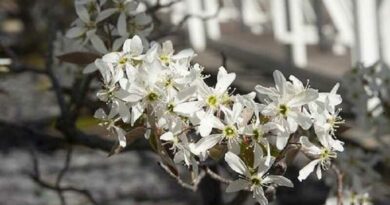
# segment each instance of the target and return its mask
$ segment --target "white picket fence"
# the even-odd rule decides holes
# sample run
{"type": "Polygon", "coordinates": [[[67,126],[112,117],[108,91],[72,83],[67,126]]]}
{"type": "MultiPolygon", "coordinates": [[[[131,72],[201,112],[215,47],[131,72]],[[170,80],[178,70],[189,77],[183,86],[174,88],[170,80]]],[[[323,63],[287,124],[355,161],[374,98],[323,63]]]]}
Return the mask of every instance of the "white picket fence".
{"type": "MultiPolygon", "coordinates": [[[[173,23],[178,23],[185,15],[190,14],[194,16],[187,22],[188,35],[193,48],[199,51],[206,49],[208,40],[217,40],[221,39],[220,23],[232,20],[241,22],[254,34],[261,35],[267,25],[271,25],[274,40],[291,46],[291,59],[296,67],[304,68],[308,65],[307,46],[320,44],[320,36],[330,39],[332,50],[335,55],[344,55],[350,49],[351,57],[351,64],[361,63],[369,65],[381,60],[390,66],[390,25],[387,21],[390,17],[390,0],[270,0],[223,0],[223,7],[219,9],[219,0],[184,0],[173,7],[171,11],[171,19],[173,23]],[[330,21],[322,22],[323,14],[316,14],[320,9],[330,21]],[[198,17],[206,17],[207,21],[198,17]],[[218,15],[214,14],[220,9],[218,15]]],[[[172,0],[163,0],[166,4],[172,0]]]]}

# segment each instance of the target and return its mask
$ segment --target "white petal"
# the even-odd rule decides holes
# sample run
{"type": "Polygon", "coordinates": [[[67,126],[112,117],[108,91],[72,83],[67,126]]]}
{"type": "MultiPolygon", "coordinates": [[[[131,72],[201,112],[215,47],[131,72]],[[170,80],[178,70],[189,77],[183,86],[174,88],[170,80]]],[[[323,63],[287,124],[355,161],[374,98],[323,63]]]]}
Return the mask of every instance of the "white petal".
{"type": "Polygon", "coordinates": [[[291,76],[290,74],[289,79],[293,84],[295,88],[300,90],[303,89],[304,89],[304,85],[303,84],[299,79],[292,75],[291,76]]]}
{"type": "Polygon", "coordinates": [[[125,13],[122,12],[119,17],[117,22],[117,26],[118,32],[121,36],[126,36],[128,35],[127,30],[126,16],[125,13]]]}
{"type": "Polygon", "coordinates": [[[119,141],[120,146],[122,147],[126,147],[126,139],[125,134],[126,134],[124,130],[118,127],[114,127],[115,130],[119,141]]]}
{"type": "Polygon", "coordinates": [[[139,103],[136,104],[136,105],[132,107],[132,113],[131,117],[132,117],[131,121],[131,125],[135,125],[134,124],[139,117],[143,114],[144,108],[143,104],[139,103]]]}
{"type": "Polygon", "coordinates": [[[254,143],[254,165],[253,165],[255,168],[259,166],[262,162],[261,158],[262,160],[263,158],[263,152],[261,146],[256,143],[254,143]]]}
{"type": "Polygon", "coordinates": [[[288,141],[289,135],[289,133],[283,132],[281,134],[277,136],[276,143],[277,148],[280,150],[282,150],[286,145],[288,141]]]}
{"type": "MultiPolygon", "coordinates": [[[[184,161],[184,154],[182,150],[179,151],[175,154],[174,159],[173,159],[176,164],[178,164],[183,161],[184,161]]],[[[165,141],[169,141],[171,140],[167,140],[165,141]]]]}
{"type": "Polygon", "coordinates": [[[301,136],[300,141],[301,145],[302,143],[302,148],[305,150],[307,150],[312,154],[316,155],[321,153],[321,151],[318,147],[311,143],[307,137],[305,136],[301,136]]]}
{"type": "MultiPolygon", "coordinates": [[[[297,123],[305,130],[309,129],[311,127],[312,123],[312,122],[311,118],[303,113],[299,112],[289,112],[289,116],[297,123]]],[[[298,128],[294,127],[291,127],[290,125],[290,130],[293,131],[294,131],[298,128]],[[296,129],[293,129],[294,128],[296,129]]],[[[294,126],[296,126],[295,124],[294,126]]]]}
{"type": "Polygon", "coordinates": [[[121,117],[124,122],[129,122],[130,120],[130,108],[126,106],[126,104],[124,102],[118,101],[117,100],[118,104],[118,110],[121,117]]]}
{"type": "Polygon", "coordinates": [[[256,85],[255,88],[256,91],[261,94],[266,95],[270,97],[274,97],[278,95],[277,94],[273,88],[268,88],[260,85],[256,85]]]}
{"type": "Polygon", "coordinates": [[[215,90],[220,94],[222,94],[227,91],[228,87],[230,86],[235,79],[236,78],[236,74],[234,73],[227,73],[224,67],[220,67],[219,70],[217,77],[217,83],[215,87],[215,90]]]}
{"type": "Polygon", "coordinates": [[[165,133],[159,137],[161,138],[159,139],[166,141],[173,141],[174,139],[173,133],[171,132],[167,132],[165,133]]]}
{"type": "Polygon", "coordinates": [[[127,38],[126,37],[123,37],[115,39],[113,45],[112,44],[112,49],[113,51],[117,51],[124,43],[127,38]]]}
{"type": "Polygon", "coordinates": [[[275,85],[278,90],[281,93],[282,97],[286,91],[286,80],[284,76],[279,70],[275,70],[273,73],[274,81],[275,81],[275,85]]]}
{"type": "Polygon", "coordinates": [[[192,116],[193,114],[201,109],[200,103],[197,101],[190,101],[192,102],[187,102],[179,104],[174,107],[174,112],[175,112],[182,115],[188,116],[192,116]]]}
{"type": "Polygon", "coordinates": [[[275,175],[270,175],[266,177],[263,181],[265,183],[272,183],[280,186],[293,187],[294,187],[293,183],[288,179],[286,177],[275,175]]]}
{"type": "Polygon", "coordinates": [[[270,160],[270,163],[268,164],[273,164],[273,163],[275,159],[275,158],[271,156],[270,159],[267,157],[262,157],[260,158],[258,164],[259,162],[259,166],[257,168],[257,173],[259,177],[261,177],[270,169],[270,165],[269,165],[265,162],[268,160],[270,160]]]}
{"type": "Polygon", "coordinates": [[[97,23],[104,20],[114,14],[117,10],[113,8],[111,9],[107,9],[99,13],[97,19],[96,17],[96,21],[97,23]]]}
{"type": "Polygon", "coordinates": [[[83,74],[87,74],[92,73],[98,70],[98,69],[95,65],[94,63],[91,63],[87,65],[83,70],[83,74]]]}
{"type": "Polygon", "coordinates": [[[205,117],[201,119],[200,124],[198,128],[199,131],[201,136],[203,137],[207,136],[211,133],[213,126],[213,120],[211,116],[205,115],[207,116],[203,116],[205,117]]]}
{"type": "Polygon", "coordinates": [[[248,173],[247,167],[246,166],[244,162],[235,154],[231,152],[227,152],[225,155],[225,160],[231,169],[238,173],[243,175],[247,175],[248,173]]]}
{"type": "MultiPolygon", "coordinates": [[[[296,131],[298,127],[298,123],[297,123],[296,119],[292,118],[294,117],[289,117],[288,116],[287,121],[289,127],[288,128],[291,132],[295,132],[296,131]]],[[[296,114],[295,116],[298,114],[295,113],[291,113],[288,115],[295,114],[296,114]]]]}
{"type": "Polygon", "coordinates": [[[229,184],[227,188],[226,187],[226,192],[230,193],[233,192],[237,192],[237,191],[246,189],[246,188],[251,185],[248,182],[248,181],[241,179],[239,179],[234,181],[230,183],[229,184]]]}
{"type": "Polygon", "coordinates": [[[184,50],[183,50],[178,53],[172,57],[173,60],[177,60],[185,58],[189,58],[195,55],[194,51],[191,49],[186,49],[184,50]]]}
{"type": "Polygon", "coordinates": [[[216,134],[214,135],[210,135],[206,137],[200,139],[195,145],[194,149],[194,154],[199,155],[199,153],[203,153],[207,151],[209,149],[215,146],[221,139],[221,135],[220,134],[216,134]]]}
{"type": "Polygon", "coordinates": [[[299,171],[299,173],[298,180],[301,181],[305,180],[310,174],[311,173],[312,173],[315,167],[320,161],[320,159],[317,159],[312,161],[299,171]]]}
{"type": "Polygon", "coordinates": [[[141,38],[137,35],[135,35],[132,39],[130,46],[130,51],[133,56],[138,56],[142,54],[143,50],[143,46],[141,38]]]}
{"type": "Polygon", "coordinates": [[[95,34],[89,36],[90,39],[92,44],[96,50],[102,53],[107,53],[108,51],[103,41],[95,34]]]}
{"type": "Polygon", "coordinates": [[[102,58],[102,59],[104,62],[113,63],[118,63],[119,60],[121,55],[119,52],[110,52],[112,53],[105,54],[102,58]]]}
{"type": "Polygon", "coordinates": [[[253,190],[254,194],[253,192],[255,199],[256,197],[257,202],[261,203],[259,204],[262,205],[268,205],[268,201],[264,194],[264,192],[262,188],[263,187],[257,187],[253,190]]]}
{"type": "Polygon", "coordinates": [[[99,109],[95,111],[94,118],[102,119],[106,119],[107,117],[107,115],[102,108],[99,108],[99,109]]]}
{"type": "Polygon", "coordinates": [[[68,38],[76,38],[84,34],[87,30],[85,27],[75,27],[71,28],[71,29],[67,31],[66,36],[68,38]]]}
{"type": "Polygon", "coordinates": [[[186,100],[195,94],[196,90],[197,90],[197,86],[192,86],[187,88],[186,88],[177,93],[177,98],[179,102],[182,102],[186,100]]]}
{"type": "Polygon", "coordinates": [[[174,51],[172,42],[170,40],[166,40],[168,41],[163,42],[162,47],[162,53],[168,55],[172,55],[174,51]]]}
{"type": "Polygon", "coordinates": [[[80,19],[85,23],[89,23],[90,21],[90,16],[85,6],[80,4],[75,3],[77,4],[75,4],[76,12],[77,14],[80,19]]]}
{"type": "Polygon", "coordinates": [[[313,100],[317,99],[319,95],[317,90],[312,89],[308,89],[298,94],[291,99],[288,103],[289,106],[294,107],[301,106],[313,101],[313,100]]]}
{"type": "Polygon", "coordinates": [[[319,166],[317,166],[316,174],[319,180],[320,178],[321,180],[322,176],[321,167],[319,166]]]}
{"type": "Polygon", "coordinates": [[[130,93],[122,89],[120,89],[114,93],[115,97],[117,97],[117,98],[122,100],[126,102],[137,102],[142,99],[142,96],[138,93],[130,93]]]}
{"type": "Polygon", "coordinates": [[[228,147],[229,151],[235,153],[235,154],[239,154],[240,152],[240,145],[238,141],[236,140],[229,140],[228,143],[228,147]]]}

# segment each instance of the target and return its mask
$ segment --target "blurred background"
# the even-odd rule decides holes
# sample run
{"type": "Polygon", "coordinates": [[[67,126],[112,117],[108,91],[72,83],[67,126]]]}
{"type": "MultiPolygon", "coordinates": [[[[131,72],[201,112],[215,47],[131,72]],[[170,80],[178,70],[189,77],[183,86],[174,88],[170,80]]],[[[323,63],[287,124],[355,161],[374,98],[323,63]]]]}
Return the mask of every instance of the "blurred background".
{"type": "MultiPolygon", "coordinates": [[[[136,142],[134,146],[122,153],[108,158],[107,154],[113,145],[112,139],[108,139],[106,132],[93,117],[93,113],[100,105],[94,94],[99,85],[93,77],[83,75],[82,71],[90,58],[100,56],[99,51],[89,55],[73,53],[71,57],[63,55],[78,50],[80,45],[66,39],[65,34],[77,17],[73,0],[0,0],[0,185],[0,205],[52,205],[61,204],[58,183],[63,188],[67,204],[140,204],[144,205],[217,204],[230,200],[233,196],[222,194],[225,188],[207,177],[200,185],[200,190],[192,192],[181,187],[157,166],[158,158],[141,142],[136,142]],[[66,99],[74,103],[75,113],[70,123],[61,118],[62,111],[55,90],[63,92],[66,99]],[[78,136],[71,140],[65,139],[65,135],[78,136]],[[58,127],[59,120],[67,128],[58,127]],[[53,75],[57,80],[57,84],[52,82],[53,75]],[[46,69],[51,66],[48,76],[46,69]],[[79,90],[84,90],[80,97],[79,90]]],[[[172,40],[176,50],[192,47],[198,54],[194,61],[205,66],[205,71],[213,76],[217,73],[219,66],[224,65],[229,72],[235,72],[237,76],[234,86],[243,93],[251,92],[256,84],[273,85],[272,73],[276,68],[286,75],[292,74],[304,81],[309,78],[311,86],[327,92],[338,82],[342,83],[340,93],[346,97],[355,94],[349,88],[357,85],[345,81],[347,75],[355,70],[379,64],[385,70],[390,63],[390,25],[387,21],[390,17],[390,0],[176,0],[139,0],[143,8],[153,21],[153,30],[146,39],[155,41],[172,40]]],[[[344,97],[342,117],[346,118],[346,125],[341,134],[343,140],[371,152],[390,141],[385,133],[359,125],[354,98],[344,97]],[[382,135],[380,142],[373,135],[382,135]]],[[[294,204],[323,205],[328,195],[327,183],[313,178],[302,183],[297,183],[298,168],[290,168],[287,174],[297,187],[293,190],[280,188],[275,204],[285,205],[294,204]]],[[[379,190],[374,192],[375,204],[389,204],[388,195],[379,190]]],[[[378,123],[388,127],[383,119],[378,123]]],[[[250,199],[243,204],[255,204],[250,199]]],[[[376,165],[383,172],[388,169],[376,165]]],[[[385,173],[383,181],[390,181],[385,173]]],[[[297,164],[302,165],[306,162],[298,160],[297,164]]],[[[370,109],[362,115],[372,114],[370,109]]]]}

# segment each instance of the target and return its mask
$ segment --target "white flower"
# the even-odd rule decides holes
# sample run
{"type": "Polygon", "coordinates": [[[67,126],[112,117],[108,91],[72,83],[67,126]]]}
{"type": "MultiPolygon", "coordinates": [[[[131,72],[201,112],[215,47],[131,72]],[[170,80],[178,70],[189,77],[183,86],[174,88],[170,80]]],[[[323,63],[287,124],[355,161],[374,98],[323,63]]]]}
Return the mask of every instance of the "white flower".
{"type": "Polygon", "coordinates": [[[206,114],[202,115],[200,119],[199,133],[204,137],[209,135],[213,127],[213,118],[214,112],[220,108],[223,104],[230,100],[227,90],[236,77],[235,73],[230,73],[228,74],[224,68],[220,66],[217,78],[217,83],[215,87],[216,88],[208,87],[204,81],[199,82],[198,89],[198,100],[196,101],[181,104],[182,108],[180,107],[176,109],[183,111],[181,114],[188,116],[193,114],[192,109],[191,112],[186,112],[186,107],[195,106],[197,110],[201,110],[204,106],[206,109],[206,114]]]}
{"type": "Polygon", "coordinates": [[[204,137],[197,142],[195,146],[196,153],[204,152],[211,148],[223,140],[227,142],[228,148],[231,151],[235,153],[239,153],[240,149],[240,142],[241,140],[239,131],[240,129],[240,116],[243,106],[239,103],[235,103],[232,110],[224,108],[222,110],[225,116],[223,124],[218,118],[213,116],[209,119],[212,121],[208,122],[207,121],[207,125],[211,124],[210,127],[214,127],[219,130],[220,133],[216,134],[212,134],[204,137]]]}
{"type": "Polygon", "coordinates": [[[118,114],[118,108],[116,104],[113,104],[110,111],[108,115],[105,113],[103,109],[99,109],[95,112],[94,117],[99,119],[102,121],[101,125],[106,126],[107,130],[108,130],[113,134],[111,135],[117,136],[119,143],[120,146],[122,147],[126,147],[126,136],[125,138],[126,133],[123,129],[115,125],[115,123],[121,118],[116,117],[118,114]]]}
{"type": "Polygon", "coordinates": [[[254,162],[253,169],[250,169],[238,156],[231,152],[227,152],[225,156],[225,160],[231,168],[241,176],[240,178],[230,183],[225,192],[236,192],[240,190],[248,190],[253,192],[253,197],[262,205],[267,205],[268,201],[264,194],[263,187],[267,187],[273,185],[282,186],[293,187],[292,182],[288,179],[282,176],[274,175],[268,175],[267,173],[270,167],[265,164],[266,159],[261,157],[256,157],[254,162]]]}
{"type": "Polygon", "coordinates": [[[330,168],[331,164],[331,160],[337,157],[337,153],[335,152],[333,147],[329,144],[328,139],[329,138],[319,138],[320,144],[321,142],[322,147],[320,148],[311,143],[307,137],[303,135],[300,139],[300,142],[302,146],[302,151],[308,156],[312,158],[314,158],[314,160],[312,161],[299,171],[299,173],[298,180],[301,181],[306,179],[310,174],[316,167],[316,174],[319,180],[320,179],[322,178],[322,174],[321,169],[326,170],[330,168]]]}
{"type": "Polygon", "coordinates": [[[266,135],[273,131],[277,133],[280,129],[278,125],[276,123],[270,122],[263,124],[260,123],[260,119],[256,119],[255,122],[252,123],[246,126],[243,133],[244,134],[251,137],[251,142],[252,146],[256,146],[260,147],[260,145],[264,146],[266,148],[267,154],[267,160],[264,162],[269,165],[270,165],[271,157],[271,151],[270,144],[268,140],[266,135]]]}
{"type": "Polygon", "coordinates": [[[275,82],[275,88],[268,88],[258,85],[256,86],[256,90],[261,94],[267,95],[271,101],[267,105],[262,111],[262,114],[273,117],[273,121],[281,125],[284,129],[278,137],[276,143],[278,149],[283,149],[287,143],[289,135],[296,131],[299,124],[304,129],[311,128],[312,122],[306,110],[303,106],[318,98],[318,93],[316,90],[309,88],[304,88],[301,82],[293,78],[293,83],[287,81],[280,71],[275,71],[273,74],[275,82]]]}
{"type": "MultiPolygon", "coordinates": [[[[168,93],[162,103],[158,105],[156,111],[156,115],[159,119],[159,123],[160,127],[164,127],[164,125],[173,126],[172,124],[181,124],[183,123],[181,117],[178,113],[177,106],[188,101],[195,94],[197,87],[195,86],[190,86],[192,87],[188,87],[181,90],[176,93],[168,93]]],[[[188,107],[188,109],[192,109],[194,107],[188,107]]]]}
{"type": "Polygon", "coordinates": [[[74,25],[71,29],[66,32],[66,37],[71,38],[79,38],[84,37],[84,44],[90,41],[96,50],[102,53],[107,53],[108,51],[103,41],[96,33],[97,27],[97,23],[105,19],[100,12],[100,8],[96,1],[76,1],[75,4],[76,12],[79,18],[72,24],[74,25]],[[89,10],[86,8],[95,8],[89,10]],[[93,19],[94,16],[97,19],[93,19]],[[97,14],[92,13],[96,12],[97,14]]]}
{"type": "Polygon", "coordinates": [[[191,49],[187,49],[183,50],[176,54],[174,54],[175,50],[174,52],[173,46],[171,41],[166,41],[162,44],[161,48],[159,44],[154,44],[151,49],[153,53],[157,54],[157,58],[160,60],[163,65],[168,66],[173,65],[171,64],[179,61],[183,59],[190,60],[194,55],[194,51],[191,49]]]}
{"type": "Polygon", "coordinates": [[[120,71],[125,70],[127,71],[127,74],[131,76],[131,74],[137,71],[133,71],[140,66],[143,62],[143,48],[142,41],[140,37],[136,35],[132,39],[128,39],[125,41],[121,52],[112,52],[107,54],[103,56],[102,60],[108,63],[111,63],[114,67],[120,71]]]}

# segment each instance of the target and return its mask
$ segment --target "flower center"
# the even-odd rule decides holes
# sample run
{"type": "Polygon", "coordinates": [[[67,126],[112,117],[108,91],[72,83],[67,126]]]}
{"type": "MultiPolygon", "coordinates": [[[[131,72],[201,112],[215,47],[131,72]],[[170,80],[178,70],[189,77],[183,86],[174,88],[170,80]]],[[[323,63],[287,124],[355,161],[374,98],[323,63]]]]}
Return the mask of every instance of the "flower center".
{"type": "Polygon", "coordinates": [[[208,97],[207,100],[207,104],[211,107],[216,107],[218,104],[218,100],[216,96],[214,95],[212,95],[208,97]]]}
{"type": "Polygon", "coordinates": [[[326,122],[330,125],[332,133],[338,128],[339,128],[340,124],[342,124],[346,121],[342,120],[343,119],[339,116],[335,115],[336,116],[332,116],[328,118],[326,122]]]}
{"type": "Polygon", "coordinates": [[[147,95],[147,99],[151,102],[152,102],[156,101],[159,97],[155,92],[151,92],[147,95]]]}
{"type": "Polygon", "coordinates": [[[235,137],[236,133],[236,131],[234,127],[230,126],[226,126],[223,131],[223,134],[226,138],[230,139],[235,137]]]}
{"type": "Polygon", "coordinates": [[[164,85],[166,86],[164,87],[168,87],[172,85],[173,83],[172,79],[171,78],[167,78],[165,81],[164,85]]]}
{"type": "Polygon", "coordinates": [[[326,170],[330,167],[331,163],[331,159],[337,157],[337,154],[331,150],[327,148],[323,148],[320,155],[321,163],[321,167],[325,170],[326,170]]]}
{"type": "Polygon", "coordinates": [[[128,60],[129,59],[125,57],[121,57],[119,60],[119,64],[122,65],[124,65],[128,60]]]}
{"type": "Polygon", "coordinates": [[[252,176],[251,179],[252,186],[253,185],[257,186],[261,185],[261,179],[260,178],[256,176],[252,176]]]}
{"type": "Polygon", "coordinates": [[[162,55],[159,57],[161,62],[166,66],[169,66],[170,62],[170,57],[167,55],[163,55],[165,54],[162,55]]]}
{"type": "Polygon", "coordinates": [[[171,103],[169,104],[168,104],[166,109],[171,113],[173,113],[174,107],[175,106],[171,103]]]}
{"type": "Polygon", "coordinates": [[[279,106],[279,113],[284,116],[286,116],[288,111],[289,110],[287,106],[283,104],[282,104],[280,105],[279,106]]]}
{"type": "Polygon", "coordinates": [[[253,130],[253,135],[254,139],[258,140],[257,141],[261,139],[263,136],[262,131],[259,129],[257,128],[253,130]]]}

